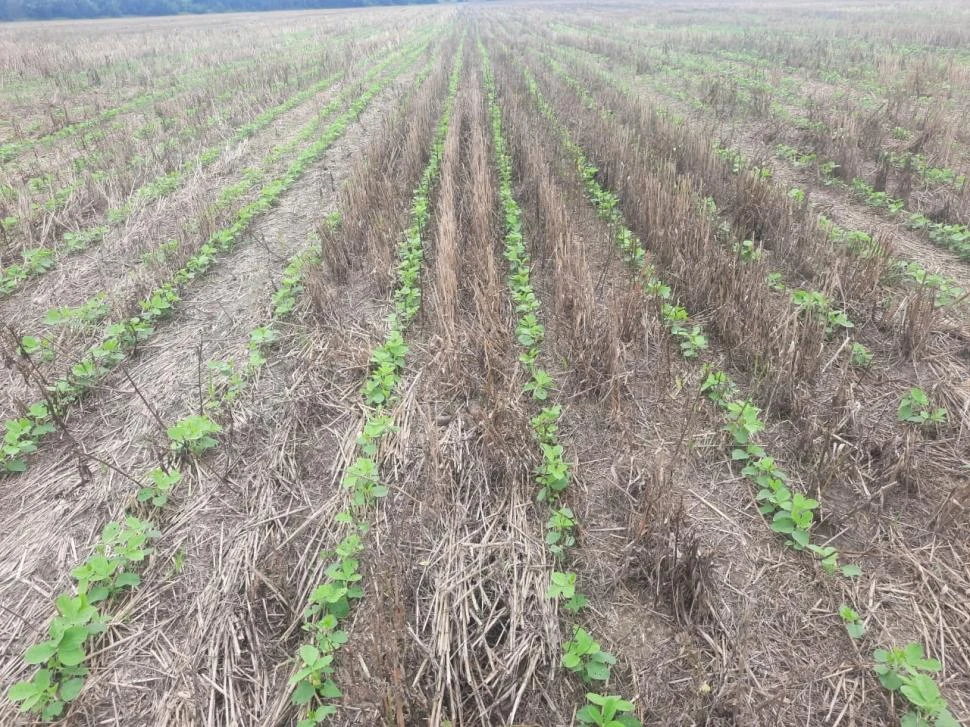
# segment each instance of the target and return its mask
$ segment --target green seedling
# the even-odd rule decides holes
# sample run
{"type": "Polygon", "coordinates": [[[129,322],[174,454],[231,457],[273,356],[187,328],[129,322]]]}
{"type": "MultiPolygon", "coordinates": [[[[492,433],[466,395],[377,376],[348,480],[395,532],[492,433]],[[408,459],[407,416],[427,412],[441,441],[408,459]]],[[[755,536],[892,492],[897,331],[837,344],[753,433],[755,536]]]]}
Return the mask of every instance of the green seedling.
{"type": "Polygon", "coordinates": [[[901,694],[912,708],[903,715],[901,722],[902,727],[959,727],[931,674],[940,671],[942,667],[938,660],[924,657],[923,647],[917,643],[911,643],[902,648],[896,647],[890,650],[878,649],[873,652],[874,669],[881,683],[887,690],[901,694]]]}
{"type": "Polygon", "coordinates": [[[211,436],[222,431],[222,427],[206,415],[190,415],[167,429],[167,433],[171,443],[171,448],[178,452],[188,452],[197,456],[218,445],[218,441],[211,436]]]}
{"type": "Polygon", "coordinates": [[[610,653],[602,650],[600,646],[585,629],[574,625],[572,639],[563,643],[562,665],[571,671],[579,675],[586,684],[595,681],[608,681],[610,674],[610,667],[616,663],[615,657],[610,653]]]}
{"type": "Polygon", "coordinates": [[[851,356],[850,360],[852,365],[858,368],[868,368],[871,364],[873,359],[873,355],[862,343],[852,343],[851,356]]]}
{"type": "Polygon", "coordinates": [[[701,386],[701,392],[705,394],[713,402],[721,406],[725,405],[727,401],[736,397],[738,393],[738,387],[730,378],[727,374],[722,371],[710,371],[701,386]]]}
{"type": "Polygon", "coordinates": [[[553,511],[546,523],[546,531],[545,542],[553,556],[560,559],[564,558],[567,550],[575,545],[575,539],[574,528],[576,524],[575,517],[572,510],[566,506],[553,511]]]}
{"type": "Polygon", "coordinates": [[[331,678],[334,672],[332,664],[334,657],[332,653],[322,653],[315,645],[305,644],[299,648],[298,653],[300,661],[298,670],[289,680],[290,686],[296,686],[290,700],[295,705],[300,706],[309,704],[311,700],[318,696],[329,698],[339,698],[342,693],[331,678]]]}
{"type": "Polygon", "coordinates": [[[570,478],[570,468],[563,458],[564,448],[558,444],[549,444],[542,442],[540,446],[543,454],[543,461],[536,467],[536,478],[541,488],[536,499],[540,502],[553,502],[558,496],[563,491],[568,487],[570,478]]]}
{"type": "Polygon", "coordinates": [[[167,504],[171,490],[180,482],[182,477],[181,472],[176,469],[166,471],[160,468],[155,468],[148,474],[152,484],[139,490],[137,497],[138,502],[149,502],[155,507],[163,507],[167,504]]]}
{"type": "Polygon", "coordinates": [[[723,429],[729,433],[737,444],[746,445],[750,442],[754,436],[765,429],[765,424],[759,417],[761,410],[748,400],[727,401],[725,408],[726,423],[723,429]]]}
{"type": "Polygon", "coordinates": [[[842,619],[847,631],[851,638],[857,640],[862,638],[865,634],[865,626],[862,621],[859,614],[854,609],[844,604],[839,608],[839,614],[842,619]]]}
{"type": "Polygon", "coordinates": [[[375,500],[386,496],[389,492],[388,488],[379,482],[379,469],[375,460],[368,457],[358,457],[348,468],[342,481],[343,486],[350,491],[353,504],[358,507],[368,506],[375,500]]]}
{"type": "Polygon", "coordinates": [[[753,240],[747,239],[739,242],[735,242],[732,246],[732,250],[744,263],[751,263],[759,261],[762,257],[763,253],[761,248],[753,240]]]}
{"type": "Polygon", "coordinates": [[[595,725],[599,727],[642,727],[642,722],[629,713],[633,711],[634,705],[630,702],[614,695],[603,695],[595,693],[586,693],[587,704],[575,715],[583,725],[595,725]]]}
{"type": "Polygon", "coordinates": [[[557,404],[553,406],[544,408],[540,412],[540,413],[531,419],[531,425],[535,434],[539,441],[548,444],[553,444],[557,441],[558,429],[558,422],[562,412],[561,405],[557,404]]]}
{"type": "Polygon", "coordinates": [[[902,397],[897,412],[898,421],[923,425],[931,424],[940,425],[947,423],[947,409],[931,407],[928,395],[921,388],[912,388],[909,393],[902,397]]]}
{"type": "Polygon", "coordinates": [[[588,598],[576,590],[577,575],[572,572],[562,572],[554,571],[551,576],[551,580],[546,594],[548,598],[559,601],[569,613],[577,613],[588,604],[588,598]]]}
{"type": "Polygon", "coordinates": [[[72,576],[77,582],[78,593],[87,594],[91,604],[106,600],[122,590],[136,586],[140,583],[140,577],[133,569],[144,561],[153,551],[149,544],[152,539],[157,538],[159,534],[150,523],[128,515],[123,521],[109,523],[104,529],[94,554],[72,571],[72,576]]]}
{"type": "Polygon", "coordinates": [[[771,289],[777,292],[785,292],[786,287],[783,281],[782,274],[778,272],[767,273],[765,280],[766,285],[771,289]]]}
{"type": "Polygon", "coordinates": [[[554,383],[552,378],[548,373],[541,369],[535,369],[533,373],[532,379],[523,386],[524,391],[531,393],[534,400],[543,401],[547,400],[550,388],[554,383]]]}

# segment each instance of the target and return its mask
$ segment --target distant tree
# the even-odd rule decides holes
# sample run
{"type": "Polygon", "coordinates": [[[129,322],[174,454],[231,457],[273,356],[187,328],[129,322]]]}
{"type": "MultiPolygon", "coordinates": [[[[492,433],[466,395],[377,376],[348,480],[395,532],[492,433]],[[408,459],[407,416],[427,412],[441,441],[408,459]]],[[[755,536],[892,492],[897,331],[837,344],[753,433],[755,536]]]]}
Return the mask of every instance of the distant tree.
{"type": "Polygon", "coordinates": [[[406,4],[437,1],[433,0],[0,0],[0,21],[23,20],[37,20],[61,18],[72,19],[123,16],[165,15],[189,12],[201,13],[239,11],[252,11],[352,7],[369,5],[406,4]]]}

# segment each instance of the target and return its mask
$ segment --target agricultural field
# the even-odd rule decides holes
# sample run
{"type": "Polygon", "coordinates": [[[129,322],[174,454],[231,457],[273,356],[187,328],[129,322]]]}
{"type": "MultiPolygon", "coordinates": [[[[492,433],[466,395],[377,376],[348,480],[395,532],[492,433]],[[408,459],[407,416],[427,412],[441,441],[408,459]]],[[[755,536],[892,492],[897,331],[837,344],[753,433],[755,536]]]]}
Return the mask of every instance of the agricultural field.
{"type": "Polygon", "coordinates": [[[0,725],[486,725],[948,727],[970,723],[970,429],[970,9],[958,3],[494,3],[0,25],[0,613],[0,725]]]}

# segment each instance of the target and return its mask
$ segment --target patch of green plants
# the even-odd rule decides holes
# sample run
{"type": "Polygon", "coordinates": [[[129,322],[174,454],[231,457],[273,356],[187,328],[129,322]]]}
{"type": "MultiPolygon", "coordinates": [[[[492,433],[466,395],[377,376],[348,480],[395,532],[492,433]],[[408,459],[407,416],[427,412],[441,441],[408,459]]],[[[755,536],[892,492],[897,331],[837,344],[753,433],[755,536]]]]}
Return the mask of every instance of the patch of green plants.
{"type": "Polygon", "coordinates": [[[871,364],[873,359],[873,355],[869,349],[861,343],[855,342],[852,346],[850,359],[853,366],[860,368],[868,368],[871,364]]]}
{"type": "Polygon", "coordinates": [[[39,403],[31,406],[27,416],[5,421],[2,452],[4,472],[11,473],[23,472],[27,469],[26,456],[36,451],[39,439],[54,430],[54,426],[50,421],[49,413],[45,404],[39,403]]]}
{"type": "MultiPolygon", "coordinates": [[[[934,302],[937,307],[949,306],[964,298],[965,293],[956,282],[941,275],[930,273],[917,262],[889,258],[891,275],[901,281],[914,287],[932,292],[934,296],[934,302]]],[[[840,227],[824,215],[819,215],[819,227],[826,232],[830,239],[846,246],[851,252],[862,257],[886,256],[886,252],[872,238],[870,234],[857,230],[848,230],[840,227]]]]}
{"type": "Polygon", "coordinates": [[[26,664],[40,667],[31,678],[14,684],[7,695],[24,712],[33,714],[44,721],[50,721],[62,715],[66,705],[77,697],[83,688],[89,669],[84,663],[88,654],[86,648],[87,642],[105,631],[105,619],[94,604],[103,602],[120,592],[137,585],[141,579],[136,571],[153,550],[149,543],[159,535],[150,522],[127,515],[123,520],[109,523],[102,532],[101,539],[88,559],[71,572],[75,583],[75,594],[61,594],[55,601],[56,614],[49,627],[46,639],[30,647],[23,656],[26,664]]]}
{"type": "Polygon", "coordinates": [[[174,468],[155,468],[148,474],[151,484],[139,490],[136,497],[139,502],[147,502],[157,508],[164,507],[168,502],[172,489],[183,479],[180,471],[174,468]]]}
{"type": "Polygon", "coordinates": [[[609,679],[611,667],[617,662],[612,654],[601,649],[600,644],[584,629],[578,626],[573,626],[573,638],[563,643],[562,650],[561,665],[580,676],[585,683],[590,683],[594,681],[605,681],[609,679]]]}
{"type": "Polygon", "coordinates": [[[941,222],[935,222],[919,212],[909,215],[906,224],[911,229],[924,231],[932,242],[939,246],[954,252],[960,259],[965,261],[970,260],[970,229],[965,225],[957,223],[948,224],[941,222]]]}
{"type": "Polygon", "coordinates": [[[927,425],[941,425],[947,422],[947,412],[945,408],[939,407],[933,407],[926,392],[919,388],[911,388],[909,392],[901,398],[897,411],[897,417],[899,421],[907,423],[914,423],[922,426],[927,425]]]}
{"type": "Polygon", "coordinates": [[[625,224],[619,207],[620,201],[616,194],[602,187],[597,178],[598,169],[590,163],[582,148],[574,142],[568,130],[559,121],[552,108],[543,96],[533,76],[523,67],[528,88],[540,111],[556,131],[566,149],[574,159],[590,202],[596,210],[598,216],[610,225],[614,241],[620,249],[626,262],[640,271],[646,291],[661,301],[663,323],[677,342],[682,355],[689,359],[698,357],[700,353],[708,348],[708,340],[698,325],[686,325],[688,318],[686,310],[682,307],[668,302],[671,294],[671,288],[656,278],[652,267],[648,267],[646,261],[646,251],[637,237],[625,224]]]}
{"type": "Polygon", "coordinates": [[[820,546],[811,542],[811,530],[819,503],[801,493],[793,492],[788,483],[788,476],[757,442],[757,437],[765,428],[760,409],[749,400],[737,398],[738,387],[725,372],[709,369],[701,385],[701,392],[722,411],[725,417],[724,431],[730,435],[732,442],[731,461],[743,463],[742,474],[758,488],[756,495],[760,513],[767,519],[771,529],[785,536],[790,547],[797,551],[806,550],[814,555],[823,569],[830,573],[840,572],[847,577],[856,577],[862,573],[857,566],[847,564],[840,567],[838,550],[830,546],[820,546]]]}
{"type": "Polygon", "coordinates": [[[558,601],[567,612],[577,614],[588,605],[588,597],[578,591],[577,586],[578,575],[573,572],[568,572],[553,571],[547,591],[547,598],[558,601]]]}
{"type": "Polygon", "coordinates": [[[839,615],[843,622],[849,636],[855,640],[863,638],[866,630],[859,613],[849,606],[844,604],[839,608],[839,615]]]}
{"type": "Polygon", "coordinates": [[[883,191],[877,191],[867,182],[859,178],[854,178],[850,185],[850,189],[868,205],[871,206],[885,209],[891,214],[895,215],[904,210],[905,206],[904,199],[893,198],[883,191]]]}
{"type": "Polygon", "coordinates": [[[742,261],[746,263],[751,263],[760,261],[763,255],[762,249],[752,240],[747,239],[733,243],[732,250],[738,257],[742,261]]]}
{"type": "Polygon", "coordinates": [[[933,167],[928,162],[925,155],[908,151],[895,152],[890,150],[885,156],[893,166],[899,169],[906,169],[915,171],[927,184],[935,186],[946,185],[952,186],[955,191],[961,192],[966,184],[966,175],[958,173],[947,167],[933,167]]]}
{"type": "Polygon", "coordinates": [[[604,695],[597,693],[586,693],[587,704],[577,712],[576,716],[580,723],[586,725],[594,725],[598,727],[641,727],[641,721],[631,714],[635,706],[630,702],[616,695],[604,695]]]}
{"type": "Polygon", "coordinates": [[[30,278],[39,276],[51,269],[54,265],[53,253],[45,248],[35,248],[22,251],[23,262],[14,264],[0,270],[0,295],[8,295],[18,288],[24,281],[30,278]]]}
{"type": "Polygon", "coordinates": [[[570,508],[563,506],[553,511],[545,525],[546,532],[545,541],[550,553],[558,559],[564,558],[568,550],[576,545],[575,529],[576,521],[574,513],[570,508]]]}
{"type": "MultiPolygon", "coordinates": [[[[412,62],[423,45],[411,50],[401,61],[392,55],[369,71],[367,77],[372,78],[385,71],[392,61],[398,60],[397,68],[383,79],[372,81],[344,112],[332,119],[320,136],[304,147],[287,168],[282,177],[264,184],[255,200],[239,209],[232,224],[214,233],[204,245],[169,279],[140,302],[141,315],[107,326],[105,339],[88,350],[77,364],[71,367],[69,375],[50,384],[46,396],[61,412],[80,399],[100,380],[154,333],[153,324],[170,315],[181,298],[179,291],[207,271],[215,261],[217,253],[225,253],[233,249],[255,218],[269,210],[282,194],[300,178],[312,162],[319,158],[359,115],[369,103],[400,71],[403,65],[412,62]]],[[[323,119],[339,107],[350,93],[350,89],[333,101],[293,139],[277,149],[293,148],[316,130],[323,119]]],[[[33,430],[29,438],[35,449],[40,437],[54,429],[41,426],[51,424],[54,418],[49,415],[36,423],[41,429],[33,430]]],[[[4,453],[3,465],[7,472],[23,471],[25,463],[13,471],[7,465],[8,461],[23,463],[23,458],[4,453]]],[[[5,422],[5,431],[11,422],[5,422]]]]}
{"type": "Polygon", "coordinates": [[[89,327],[103,320],[109,312],[109,305],[107,301],[107,296],[103,293],[99,293],[77,307],[62,307],[51,309],[45,315],[44,322],[50,326],[68,325],[89,327]]]}
{"type": "MultiPolygon", "coordinates": [[[[131,198],[122,206],[108,210],[105,214],[107,222],[112,226],[121,225],[141,204],[166,197],[180,187],[188,176],[200,167],[206,167],[215,162],[228,147],[224,141],[198,153],[197,159],[185,161],[180,168],[157,176],[132,193],[131,198]]],[[[343,75],[338,73],[317,82],[290,97],[285,101],[262,112],[252,121],[240,127],[230,139],[230,143],[248,138],[271,124],[274,120],[336,83],[343,75]]],[[[12,270],[8,268],[0,272],[0,294],[9,294],[29,277],[40,275],[55,266],[54,250],[43,248],[43,252],[49,257],[49,263],[43,268],[27,265],[22,269],[12,270]]],[[[68,252],[78,252],[102,241],[109,228],[105,225],[98,225],[76,232],[66,232],[61,240],[68,252]]],[[[224,206],[243,194],[249,188],[232,186],[224,199],[220,197],[220,203],[224,206]]],[[[249,178],[250,184],[258,183],[259,179],[249,178]]],[[[96,172],[95,179],[99,174],[106,176],[105,172],[96,172]]]]}
{"type": "Polygon", "coordinates": [[[831,299],[819,291],[814,291],[799,289],[791,290],[791,301],[803,313],[824,323],[826,333],[831,335],[838,329],[848,330],[855,326],[844,311],[833,307],[831,299]]]}
{"type": "Polygon", "coordinates": [[[873,652],[874,669],[883,687],[905,699],[909,708],[901,718],[901,727],[960,727],[941,694],[939,687],[931,675],[940,671],[943,665],[936,659],[926,658],[922,646],[918,643],[910,643],[905,646],[888,649],[878,649],[873,652]]]}
{"type": "Polygon", "coordinates": [[[315,247],[302,254],[294,257],[284,269],[282,280],[273,295],[272,300],[272,310],[274,316],[284,316],[292,312],[296,304],[297,298],[304,290],[302,283],[303,272],[308,265],[319,263],[320,257],[320,251],[315,247]]]}
{"type": "Polygon", "coordinates": [[[166,430],[172,449],[179,453],[189,453],[195,456],[200,456],[208,450],[218,445],[218,441],[211,435],[221,433],[222,427],[208,416],[196,414],[183,418],[166,430]]]}

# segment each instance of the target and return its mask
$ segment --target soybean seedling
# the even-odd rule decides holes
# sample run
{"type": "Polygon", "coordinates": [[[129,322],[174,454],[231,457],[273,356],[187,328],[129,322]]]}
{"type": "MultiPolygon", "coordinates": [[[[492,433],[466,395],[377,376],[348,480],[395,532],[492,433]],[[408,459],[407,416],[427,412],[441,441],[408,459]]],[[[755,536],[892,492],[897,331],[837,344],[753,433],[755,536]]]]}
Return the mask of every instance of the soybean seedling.
{"type": "Polygon", "coordinates": [[[222,427],[207,416],[203,415],[190,415],[168,428],[167,433],[171,443],[171,448],[178,452],[188,452],[197,456],[218,445],[218,441],[210,435],[222,432],[222,427]]]}
{"type": "Polygon", "coordinates": [[[635,705],[615,695],[603,695],[595,693],[586,693],[587,703],[576,715],[580,722],[585,725],[595,725],[599,727],[641,727],[641,721],[628,713],[633,711],[635,705]]]}
{"type": "Polygon", "coordinates": [[[944,424],[947,419],[946,409],[931,407],[928,396],[921,388],[912,388],[908,394],[902,397],[897,412],[897,418],[902,422],[915,423],[920,425],[933,424],[944,424]]]}
{"type": "Polygon", "coordinates": [[[562,665],[580,676],[586,684],[595,681],[608,681],[610,674],[610,667],[616,663],[616,658],[610,653],[602,650],[600,646],[586,630],[578,626],[573,626],[573,639],[563,643],[562,665]]]}

